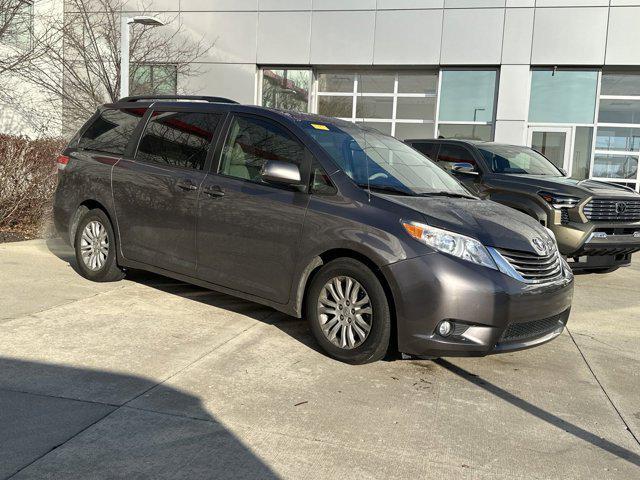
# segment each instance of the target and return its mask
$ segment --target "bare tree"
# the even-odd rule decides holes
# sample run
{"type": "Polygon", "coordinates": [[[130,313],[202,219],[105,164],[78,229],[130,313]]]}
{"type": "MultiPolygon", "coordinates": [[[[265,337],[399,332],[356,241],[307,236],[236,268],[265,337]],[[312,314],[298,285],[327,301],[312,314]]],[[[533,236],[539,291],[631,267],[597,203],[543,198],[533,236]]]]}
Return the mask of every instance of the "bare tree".
{"type": "MultiPolygon", "coordinates": [[[[65,0],[64,18],[42,18],[37,20],[44,23],[47,44],[39,47],[44,53],[25,58],[17,72],[20,77],[36,88],[40,93],[61,101],[64,112],[64,131],[75,128],[79,122],[87,118],[100,103],[117,101],[120,89],[120,21],[124,5],[124,0],[65,0]]],[[[157,94],[168,88],[175,88],[176,79],[200,74],[198,61],[214,46],[205,40],[204,36],[197,37],[185,31],[177,13],[174,17],[161,18],[167,24],[161,28],[135,24],[131,27],[130,46],[130,73],[134,90],[136,85],[149,94],[157,94]],[[153,75],[154,82],[149,81],[153,75]]],[[[145,15],[149,10],[149,4],[144,2],[134,14],[145,15]]],[[[20,0],[0,0],[1,2],[15,2],[20,0]]]]}

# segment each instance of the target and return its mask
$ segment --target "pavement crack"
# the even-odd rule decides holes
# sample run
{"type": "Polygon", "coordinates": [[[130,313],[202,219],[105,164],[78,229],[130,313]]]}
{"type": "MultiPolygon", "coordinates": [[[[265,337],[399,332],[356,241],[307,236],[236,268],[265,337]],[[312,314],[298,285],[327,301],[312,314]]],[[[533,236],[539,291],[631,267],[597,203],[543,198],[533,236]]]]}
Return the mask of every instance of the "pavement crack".
{"type": "Polygon", "coordinates": [[[571,331],[566,327],[565,327],[573,343],[580,354],[585,364],[607,399],[610,404],[622,422],[626,429],[639,447],[640,445],[640,440],[636,434],[633,431],[630,426],[624,418],[621,412],[615,404],[613,400],[610,396],[601,382],[587,359],[584,353],[576,341],[571,331]]]}
{"type": "Polygon", "coordinates": [[[59,444],[51,448],[47,451],[30,462],[16,470],[16,471],[7,477],[6,476],[6,480],[9,480],[17,475],[24,470],[37,462],[41,459],[50,454],[57,449],[61,447],[78,436],[120,409],[116,407],[112,410],[94,421],[77,432],[59,444]]]}

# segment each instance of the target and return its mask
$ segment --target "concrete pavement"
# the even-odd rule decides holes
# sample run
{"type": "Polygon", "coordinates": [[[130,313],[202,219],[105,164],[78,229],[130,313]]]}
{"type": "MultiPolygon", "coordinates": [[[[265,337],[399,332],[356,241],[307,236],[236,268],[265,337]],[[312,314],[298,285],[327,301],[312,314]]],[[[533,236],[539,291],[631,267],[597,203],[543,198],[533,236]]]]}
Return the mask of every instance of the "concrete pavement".
{"type": "Polygon", "coordinates": [[[487,479],[574,478],[623,479],[640,478],[640,263],[608,275],[577,276],[576,297],[568,331],[548,345],[527,351],[476,359],[386,361],[364,366],[350,366],[333,361],[318,351],[304,321],[289,318],[268,308],[153,275],[137,273],[115,284],[95,284],[82,279],[73,269],[72,252],[59,241],[0,244],[0,478],[191,478],[444,478],[487,479]]]}

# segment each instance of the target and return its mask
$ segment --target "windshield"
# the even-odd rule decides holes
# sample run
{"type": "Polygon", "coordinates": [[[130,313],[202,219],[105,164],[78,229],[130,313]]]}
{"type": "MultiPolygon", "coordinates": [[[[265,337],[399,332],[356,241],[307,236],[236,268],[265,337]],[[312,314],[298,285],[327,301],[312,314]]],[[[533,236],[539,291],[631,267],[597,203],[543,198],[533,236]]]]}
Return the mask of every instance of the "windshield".
{"type": "Polygon", "coordinates": [[[551,162],[546,158],[534,150],[527,147],[504,145],[476,145],[486,160],[492,173],[544,175],[559,177],[563,176],[562,172],[551,162]]]}
{"type": "Polygon", "coordinates": [[[355,183],[364,188],[398,194],[413,195],[446,194],[465,196],[473,196],[460,183],[430,160],[400,141],[371,129],[352,125],[337,125],[324,123],[303,122],[302,126],[322,147],[355,183]]]}

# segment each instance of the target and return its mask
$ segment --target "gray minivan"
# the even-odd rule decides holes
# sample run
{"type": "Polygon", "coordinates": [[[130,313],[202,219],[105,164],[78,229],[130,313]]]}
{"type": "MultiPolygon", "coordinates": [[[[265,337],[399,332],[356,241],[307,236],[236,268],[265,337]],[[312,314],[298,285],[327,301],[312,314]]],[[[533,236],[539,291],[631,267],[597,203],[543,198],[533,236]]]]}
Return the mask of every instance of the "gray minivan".
{"type": "Polygon", "coordinates": [[[404,143],[368,128],[327,117],[239,105],[229,100],[213,97],[166,99],[132,97],[102,106],[80,130],[58,160],[59,178],[54,205],[55,227],[75,248],[79,272],[93,281],[121,280],[129,269],[143,269],[264,304],[288,314],[306,318],[319,345],[333,358],[356,364],[379,360],[390,350],[421,357],[484,355],[537,346],[560,335],[569,317],[574,280],[551,232],[525,214],[476,197],[452,176],[404,143]]]}

